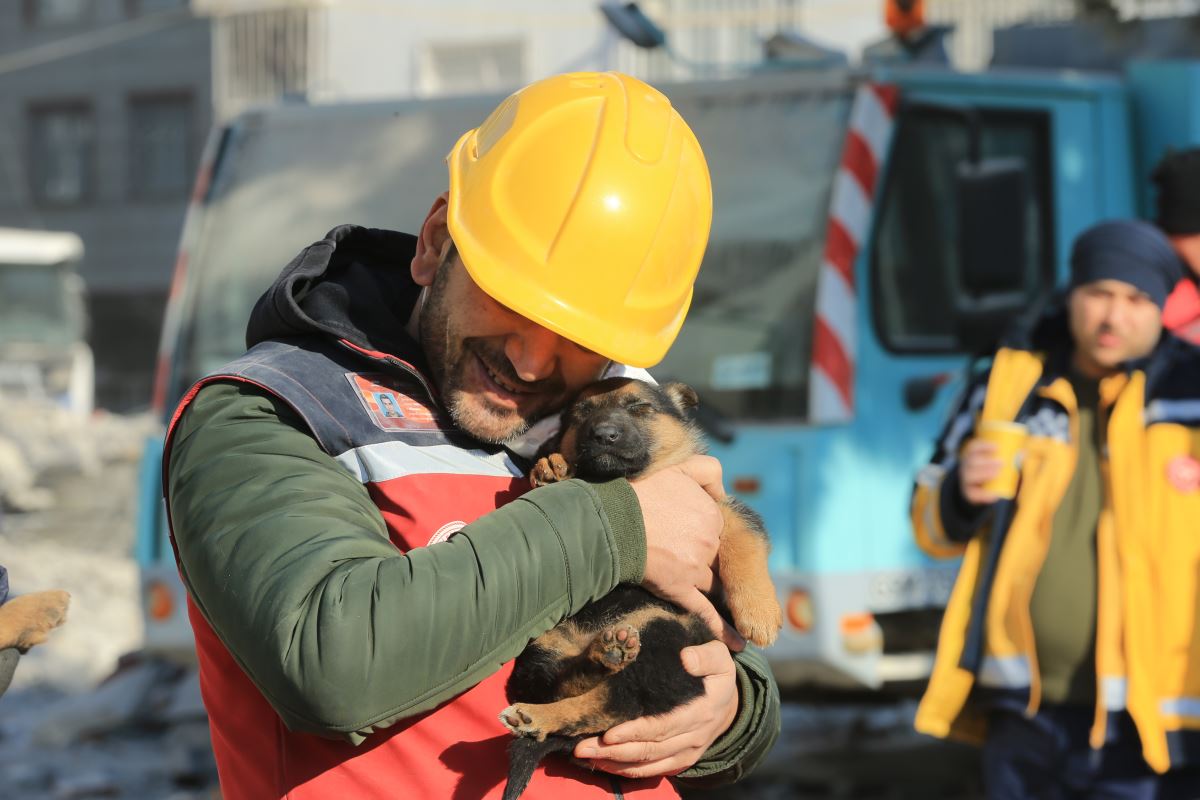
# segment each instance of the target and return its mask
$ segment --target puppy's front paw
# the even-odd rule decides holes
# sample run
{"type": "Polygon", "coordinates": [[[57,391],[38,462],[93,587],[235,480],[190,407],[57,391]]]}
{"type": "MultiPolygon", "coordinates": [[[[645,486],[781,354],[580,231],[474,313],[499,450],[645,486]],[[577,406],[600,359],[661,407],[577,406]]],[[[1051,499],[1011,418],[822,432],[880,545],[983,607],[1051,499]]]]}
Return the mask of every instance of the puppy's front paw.
{"type": "Polygon", "coordinates": [[[769,583],[764,586],[745,586],[726,588],[726,601],[736,628],[741,635],[758,646],[767,647],[775,642],[783,623],[783,614],[773,587],[769,583]]]}
{"type": "Polygon", "coordinates": [[[530,482],[534,488],[566,480],[571,477],[569,466],[561,454],[555,453],[539,459],[535,465],[530,476],[530,482]]]}

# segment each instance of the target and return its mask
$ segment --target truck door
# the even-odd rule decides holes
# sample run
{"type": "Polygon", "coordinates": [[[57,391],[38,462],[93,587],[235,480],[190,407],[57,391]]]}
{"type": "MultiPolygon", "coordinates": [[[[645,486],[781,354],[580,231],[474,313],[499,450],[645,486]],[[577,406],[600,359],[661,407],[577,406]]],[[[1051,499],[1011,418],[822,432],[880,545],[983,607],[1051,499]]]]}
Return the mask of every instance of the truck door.
{"type": "Polygon", "coordinates": [[[961,196],[965,163],[1020,172],[1023,182],[1007,207],[1019,209],[1021,238],[1011,275],[1004,273],[1010,310],[1026,307],[1053,284],[1057,254],[1053,108],[998,102],[975,89],[976,97],[899,87],[893,130],[874,190],[855,200],[868,208],[855,248],[852,285],[839,296],[854,406],[845,420],[823,420],[809,402],[820,271],[830,246],[830,209],[846,166],[848,131],[852,126],[853,82],[795,85],[745,88],[736,114],[709,100],[698,115],[680,106],[695,127],[712,167],[717,217],[692,310],[676,345],[655,374],[691,382],[719,417],[713,451],[723,462],[727,485],[764,515],[773,543],[772,569],[789,614],[783,638],[769,653],[781,684],[856,687],[921,681],[930,667],[940,616],[957,564],[931,561],[915,547],[907,515],[913,475],[925,460],[961,378],[970,352],[990,331],[969,329],[956,311],[962,295],[961,196]],[[722,138],[723,126],[736,126],[741,136],[722,138]]]}

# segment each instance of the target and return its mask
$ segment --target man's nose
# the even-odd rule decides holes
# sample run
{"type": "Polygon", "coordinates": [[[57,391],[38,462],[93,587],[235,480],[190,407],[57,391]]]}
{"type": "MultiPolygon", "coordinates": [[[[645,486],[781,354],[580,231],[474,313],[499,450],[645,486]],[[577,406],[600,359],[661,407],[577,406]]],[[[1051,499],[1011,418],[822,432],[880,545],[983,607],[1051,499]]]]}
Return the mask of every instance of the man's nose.
{"type": "Polygon", "coordinates": [[[559,351],[565,340],[557,334],[531,321],[525,328],[509,337],[505,347],[505,353],[518,377],[523,381],[534,382],[549,377],[556,370],[559,357],[559,351]]]}
{"type": "Polygon", "coordinates": [[[1121,329],[1130,312],[1130,303],[1124,299],[1116,298],[1109,302],[1104,319],[1111,329],[1121,329]]]}

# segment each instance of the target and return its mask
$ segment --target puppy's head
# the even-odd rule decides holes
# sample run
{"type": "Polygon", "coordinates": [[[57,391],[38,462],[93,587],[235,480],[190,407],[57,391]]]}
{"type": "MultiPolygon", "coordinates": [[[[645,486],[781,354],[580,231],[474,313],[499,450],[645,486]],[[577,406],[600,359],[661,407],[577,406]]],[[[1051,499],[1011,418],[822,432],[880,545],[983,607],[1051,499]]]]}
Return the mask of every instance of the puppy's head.
{"type": "Polygon", "coordinates": [[[631,378],[609,378],[585,388],[563,415],[559,449],[565,460],[574,467],[574,474],[588,480],[606,480],[618,477],[632,478],[658,467],[679,461],[704,449],[697,429],[684,416],[686,410],[697,405],[697,395],[687,384],[669,383],[659,386],[631,378]]]}

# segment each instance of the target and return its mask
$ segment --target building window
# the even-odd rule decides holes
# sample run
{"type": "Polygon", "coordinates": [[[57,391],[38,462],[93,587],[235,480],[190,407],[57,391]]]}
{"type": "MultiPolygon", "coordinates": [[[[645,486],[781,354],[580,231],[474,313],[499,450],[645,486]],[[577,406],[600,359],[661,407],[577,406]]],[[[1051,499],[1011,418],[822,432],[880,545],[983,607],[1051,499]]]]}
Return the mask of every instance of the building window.
{"type": "Polygon", "coordinates": [[[192,177],[192,151],[193,105],[191,96],[180,94],[133,98],[130,103],[130,135],[131,195],[136,198],[154,198],[186,196],[192,177]]]}
{"type": "Polygon", "coordinates": [[[88,105],[82,103],[35,107],[30,111],[30,171],[32,182],[32,194],[37,201],[47,204],[70,205],[82,203],[91,198],[93,186],[95,134],[92,110],[88,105]]]}
{"type": "Polygon", "coordinates": [[[524,47],[521,41],[485,41],[483,42],[430,44],[425,51],[421,80],[423,92],[433,95],[471,93],[512,88],[524,84],[524,47]]]}
{"type": "Polygon", "coordinates": [[[29,23],[38,26],[48,26],[78,24],[89,20],[92,12],[92,0],[25,0],[25,16],[29,23]]]}

